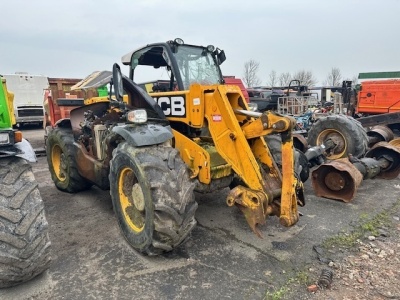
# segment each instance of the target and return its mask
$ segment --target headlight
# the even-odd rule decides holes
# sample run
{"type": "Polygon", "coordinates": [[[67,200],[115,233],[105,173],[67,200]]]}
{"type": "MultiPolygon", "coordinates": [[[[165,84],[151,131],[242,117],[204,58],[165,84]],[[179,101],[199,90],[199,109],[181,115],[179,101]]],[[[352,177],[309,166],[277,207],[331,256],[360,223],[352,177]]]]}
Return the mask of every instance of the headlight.
{"type": "Polygon", "coordinates": [[[9,136],[8,132],[6,133],[0,133],[0,144],[9,144],[10,142],[9,136]]]}
{"type": "Polygon", "coordinates": [[[249,102],[248,105],[249,110],[252,111],[258,111],[258,107],[257,103],[255,103],[249,102]]]}
{"type": "Polygon", "coordinates": [[[184,41],[180,38],[176,38],[174,41],[175,43],[180,45],[184,44],[184,41]]]}
{"type": "Polygon", "coordinates": [[[146,110],[145,110],[139,109],[141,110],[133,110],[128,112],[127,117],[127,121],[130,122],[138,124],[145,123],[147,122],[147,114],[146,110]]]}
{"type": "Polygon", "coordinates": [[[207,49],[209,52],[214,52],[215,48],[213,45],[209,45],[208,44],[207,49]]]}

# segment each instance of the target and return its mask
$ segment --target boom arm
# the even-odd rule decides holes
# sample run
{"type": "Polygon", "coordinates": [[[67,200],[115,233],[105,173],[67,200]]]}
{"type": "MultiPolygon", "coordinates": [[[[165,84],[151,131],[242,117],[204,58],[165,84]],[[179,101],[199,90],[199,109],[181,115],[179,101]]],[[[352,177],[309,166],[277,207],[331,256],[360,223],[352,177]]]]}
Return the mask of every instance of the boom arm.
{"type": "MultiPolygon", "coordinates": [[[[256,224],[263,224],[267,215],[274,214],[280,216],[281,223],[286,226],[294,225],[298,221],[297,201],[303,201],[298,199],[297,190],[303,188],[294,175],[294,165],[293,144],[291,131],[295,123],[294,119],[269,112],[265,112],[260,118],[254,119],[234,113],[236,109],[246,108],[238,87],[218,85],[219,86],[201,86],[203,98],[199,100],[204,102],[204,116],[208,123],[209,130],[216,148],[218,152],[232,168],[244,184],[236,187],[228,194],[227,203],[231,206],[235,204],[243,211],[250,226],[256,234],[260,235],[256,228],[256,224]],[[280,172],[262,136],[273,133],[282,133],[282,175],[280,172]]],[[[190,102],[191,98],[186,100],[190,102]]]]}

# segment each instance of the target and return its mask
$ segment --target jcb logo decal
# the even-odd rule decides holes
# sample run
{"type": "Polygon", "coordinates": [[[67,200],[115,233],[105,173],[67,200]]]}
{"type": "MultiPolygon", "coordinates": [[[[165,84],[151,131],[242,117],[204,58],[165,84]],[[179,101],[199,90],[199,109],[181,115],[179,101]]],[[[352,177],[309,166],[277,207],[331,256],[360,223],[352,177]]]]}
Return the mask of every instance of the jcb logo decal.
{"type": "Polygon", "coordinates": [[[169,97],[164,97],[154,98],[155,100],[162,109],[164,113],[166,116],[181,117],[185,117],[186,113],[185,105],[185,101],[184,97],[180,96],[173,96],[169,97]]]}

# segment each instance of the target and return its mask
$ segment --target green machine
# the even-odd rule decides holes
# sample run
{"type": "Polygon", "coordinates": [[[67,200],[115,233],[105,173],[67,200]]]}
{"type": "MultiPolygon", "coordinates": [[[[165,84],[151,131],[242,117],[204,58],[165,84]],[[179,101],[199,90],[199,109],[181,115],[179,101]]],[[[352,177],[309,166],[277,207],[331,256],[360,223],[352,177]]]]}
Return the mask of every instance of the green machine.
{"type": "Polygon", "coordinates": [[[0,77],[1,81],[0,90],[0,128],[3,129],[8,128],[10,129],[15,122],[15,120],[13,117],[13,107],[12,105],[14,96],[13,93],[7,91],[6,82],[2,77],[0,77]]]}

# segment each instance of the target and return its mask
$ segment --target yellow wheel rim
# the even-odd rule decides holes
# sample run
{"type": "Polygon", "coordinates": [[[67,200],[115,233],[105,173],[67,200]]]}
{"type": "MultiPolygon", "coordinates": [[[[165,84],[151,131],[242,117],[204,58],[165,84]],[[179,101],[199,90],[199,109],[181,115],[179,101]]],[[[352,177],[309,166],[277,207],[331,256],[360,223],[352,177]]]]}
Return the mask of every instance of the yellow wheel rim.
{"type": "Polygon", "coordinates": [[[65,181],[66,179],[67,166],[66,163],[65,155],[59,145],[54,145],[52,148],[51,155],[51,159],[55,175],[59,181],[65,181]]]}
{"type": "Polygon", "coordinates": [[[328,155],[327,155],[329,159],[337,159],[346,156],[347,148],[348,147],[347,142],[344,136],[338,131],[334,129],[326,129],[319,134],[317,138],[317,145],[319,145],[323,144],[325,140],[331,139],[336,145],[334,149],[329,150],[328,155]]]}
{"type": "Polygon", "coordinates": [[[129,227],[135,232],[139,233],[144,230],[145,220],[145,206],[144,195],[142,190],[131,168],[123,168],[119,175],[118,184],[119,200],[124,218],[129,227]]]}

